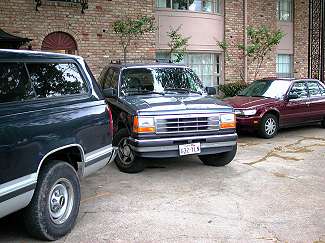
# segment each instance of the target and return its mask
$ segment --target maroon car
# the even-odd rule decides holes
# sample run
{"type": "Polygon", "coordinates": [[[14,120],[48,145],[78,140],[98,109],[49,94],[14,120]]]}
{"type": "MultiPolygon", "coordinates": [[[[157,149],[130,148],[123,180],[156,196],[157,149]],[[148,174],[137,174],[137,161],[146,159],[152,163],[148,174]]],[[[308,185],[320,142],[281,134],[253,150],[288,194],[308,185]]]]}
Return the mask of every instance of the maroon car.
{"type": "Polygon", "coordinates": [[[325,125],[325,88],[324,84],[317,80],[309,79],[269,79],[256,80],[237,96],[223,100],[234,107],[237,118],[237,129],[240,131],[246,130],[256,132],[263,138],[273,138],[277,133],[279,128],[289,127],[302,125],[310,123],[314,123],[321,122],[323,128],[325,125]]]}

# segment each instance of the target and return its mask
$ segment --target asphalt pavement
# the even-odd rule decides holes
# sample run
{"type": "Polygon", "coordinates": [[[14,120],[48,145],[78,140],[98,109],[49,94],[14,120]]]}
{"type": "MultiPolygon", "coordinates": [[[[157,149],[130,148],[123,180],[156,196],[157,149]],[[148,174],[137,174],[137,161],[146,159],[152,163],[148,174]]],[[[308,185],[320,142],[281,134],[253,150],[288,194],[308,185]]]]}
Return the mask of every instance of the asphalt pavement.
{"type": "MultiPolygon", "coordinates": [[[[204,242],[304,242],[325,243],[325,130],[316,125],[303,128],[298,128],[281,131],[275,139],[267,140],[245,135],[240,136],[238,153],[234,161],[227,166],[221,168],[205,166],[194,156],[178,159],[150,160],[145,171],[138,174],[126,174],[119,172],[115,165],[111,164],[95,174],[82,180],[82,201],[78,220],[74,230],[59,242],[204,242]]],[[[0,219],[0,242],[36,242],[26,234],[19,214],[0,219]]]]}

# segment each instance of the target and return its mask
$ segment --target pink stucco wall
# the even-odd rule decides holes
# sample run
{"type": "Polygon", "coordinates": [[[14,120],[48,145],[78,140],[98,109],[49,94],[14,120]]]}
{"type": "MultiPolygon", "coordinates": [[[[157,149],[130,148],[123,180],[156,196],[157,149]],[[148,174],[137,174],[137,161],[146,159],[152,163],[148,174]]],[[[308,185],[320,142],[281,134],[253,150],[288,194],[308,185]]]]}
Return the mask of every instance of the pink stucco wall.
{"type": "Polygon", "coordinates": [[[281,41],[277,48],[277,53],[280,54],[292,54],[294,53],[293,36],[294,29],[293,24],[294,26],[293,22],[282,22],[278,21],[278,27],[281,31],[285,33],[285,35],[281,41]]]}
{"type": "Polygon", "coordinates": [[[187,37],[192,37],[189,41],[188,51],[206,51],[215,52],[222,51],[216,46],[217,41],[222,41],[224,38],[224,20],[223,16],[214,14],[202,13],[187,12],[183,11],[165,10],[156,10],[156,17],[158,28],[156,36],[156,48],[161,50],[168,49],[168,40],[167,33],[170,29],[170,25],[175,28],[181,25],[181,31],[183,35],[187,37]]]}

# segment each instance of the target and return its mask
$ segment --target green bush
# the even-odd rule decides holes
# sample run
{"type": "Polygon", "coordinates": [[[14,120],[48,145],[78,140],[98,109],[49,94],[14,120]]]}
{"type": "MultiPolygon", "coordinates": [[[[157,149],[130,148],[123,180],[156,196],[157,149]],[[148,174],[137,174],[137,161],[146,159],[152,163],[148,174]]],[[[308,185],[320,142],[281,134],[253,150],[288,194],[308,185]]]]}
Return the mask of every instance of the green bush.
{"type": "Polygon", "coordinates": [[[221,91],[223,93],[224,97],[232,97],[238,95],[240,91],[244,90],[247,86],[247,84],[242,82],[236,82],[234,83],[230,83],[222,85],[219,86],[219,91],[221,91]]]}

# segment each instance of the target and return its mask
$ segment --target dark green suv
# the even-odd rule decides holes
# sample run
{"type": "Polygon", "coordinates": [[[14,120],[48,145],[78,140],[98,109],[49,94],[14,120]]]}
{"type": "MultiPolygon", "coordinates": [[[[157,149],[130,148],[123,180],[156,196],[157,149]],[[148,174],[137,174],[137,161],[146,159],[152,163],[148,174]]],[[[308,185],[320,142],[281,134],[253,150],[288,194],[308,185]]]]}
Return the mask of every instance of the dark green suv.
{"type": "Polygon", "coordinates": [[[132,65],[110,64],[103,70],[99,79],[104,94],[112,111],[114,123],[114,134],[113,145],[118,147],[115,163],[122,172],[133,173],[142,171],[145,167],[144,158],[165,158],[192,155],[197,155],[205,165],[222,166],[232,161],[236,153],[237,147],[237,141],[235,115],[232,107],[211,96],[216,93],[215,88],[205,87],[195,73],[189,67],[172,64],[132,65]]]}

